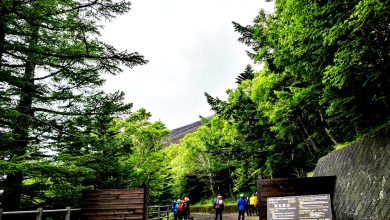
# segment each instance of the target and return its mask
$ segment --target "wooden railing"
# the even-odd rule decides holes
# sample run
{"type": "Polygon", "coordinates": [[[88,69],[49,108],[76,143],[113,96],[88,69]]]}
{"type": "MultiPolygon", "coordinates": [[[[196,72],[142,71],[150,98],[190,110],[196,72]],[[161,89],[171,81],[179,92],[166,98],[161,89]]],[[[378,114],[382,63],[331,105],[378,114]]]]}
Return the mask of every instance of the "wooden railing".
{"type": "MultiPolygon", "coordinates": [[[[71,220],[71,213],[74,212],[81,211],[81,208],[75,208],[67,207],[64,209],[49,209],[45,210],[42,208],[38,208],[37,210],[15,211],[4,211],[0,208],[0,220],[2,220],[4,216],[12,215],[16,215],[35,214],[35,220],[43,220],[44,218],[44,213],[59,213],[63,212],[64,214],[64,219],[67,220],[71,220]]],[[[149,206],[148,209],[148,219],[151,220],[174,220],[173,215],[170,210],[171,206],[169,205],[160,205],[156,206],[149,206]]]]}
{"type": "Polygon", "coordinates": [[[160,205],[156,206],[149,206],[148,215],[148,219],[151,220],[167,220],[171,219],[174,220],[173,215],[170,210],[171,206],[169,205],[160,205]]]}
{"type": "Polygon", "coordinates": [[[64,219],[67,220],[71,220],[71,212],[79,211],[82,209],[78,208],[75,208],[67,207],[64,209],[55,209],[45,210],[42,208],[38,208],[37,210],[19,211],[2,211],[4,210],[0,209],[0,220],[2,220],[4,215],[17,215],[32,214],[36,214],[35,220],[43,220],[43,214],[46,213],[53,213],[64,212],[64,219]]]}

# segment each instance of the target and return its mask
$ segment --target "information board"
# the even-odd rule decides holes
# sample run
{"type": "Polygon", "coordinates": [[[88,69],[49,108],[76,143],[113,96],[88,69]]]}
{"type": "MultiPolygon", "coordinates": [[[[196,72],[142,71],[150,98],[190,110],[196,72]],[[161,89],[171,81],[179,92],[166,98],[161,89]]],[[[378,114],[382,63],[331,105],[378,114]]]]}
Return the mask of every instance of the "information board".
{"type": "Polygon", "coordinates": [[[332,220],[332,214],[330,196],[329,194],[321,194],[319,195],[307,195],[299,196],[277,197],[271,197],[267,198],[267,220],[298,220],[302,219],[307,220],[332,220]]]}

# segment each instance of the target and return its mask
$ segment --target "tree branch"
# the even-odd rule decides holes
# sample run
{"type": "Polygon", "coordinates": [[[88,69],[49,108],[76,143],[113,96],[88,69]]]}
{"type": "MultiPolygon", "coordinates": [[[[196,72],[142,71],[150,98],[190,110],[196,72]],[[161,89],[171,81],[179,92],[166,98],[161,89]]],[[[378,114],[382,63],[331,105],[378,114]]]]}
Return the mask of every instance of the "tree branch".
{"type": "Polygon", "coordinates": [[[303,129],[308,139],[312,146],[315,151],[318,151],[318,148],[316,144],[312,138],[311,137],[307,129],[302,120],[300,116],[297,116],[298,121],[303,129]]]}

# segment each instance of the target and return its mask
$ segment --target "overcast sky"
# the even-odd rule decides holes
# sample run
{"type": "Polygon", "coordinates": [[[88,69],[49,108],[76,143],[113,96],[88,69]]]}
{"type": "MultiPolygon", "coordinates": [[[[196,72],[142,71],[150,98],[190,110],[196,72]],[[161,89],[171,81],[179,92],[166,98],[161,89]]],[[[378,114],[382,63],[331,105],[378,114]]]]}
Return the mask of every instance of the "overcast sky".
{"type": "Polygon", "coordinates": [[[133,111],[140,108],[145,108],[153,114],[152,120],[160,120],[166,124],[169,129],[177,128],[199,120],[199,115],[208,116],[212,114],[204,96],[204,92],[225,99],[227,89],[235,87],[235,77],[244,70],[247,64],[252,64],[245,52],[246,47],[237,41],[239,34],[234,32],[232,21],[236,21],[242,25],[249,25],[262,7],[267,11],[273,11],[273,3],[266,3],[262,0],[132,0],[132,10],[127,14],[120,16],[104,27],[102,40],[114,46],[118,49],[130,52],[139,52],[150,62],[146,65],[124,70],[119,76],[108,77],[105,87],[105,91],[123,90],[126,94],[126,101],[134,104],[133,111]]]}

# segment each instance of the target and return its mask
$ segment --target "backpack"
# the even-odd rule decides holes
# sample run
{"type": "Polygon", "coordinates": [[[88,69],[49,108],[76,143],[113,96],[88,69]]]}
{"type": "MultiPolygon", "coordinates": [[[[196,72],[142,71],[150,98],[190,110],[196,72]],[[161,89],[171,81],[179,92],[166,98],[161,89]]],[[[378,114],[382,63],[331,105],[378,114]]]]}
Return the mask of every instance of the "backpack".
{"type": "Polygon", "coordinates": [[[182,200],[181,200],[178,205],[177,210],[178,213],[183,213],[183,212],[186,207],[186,201],[182,200]]]}
{"type": "Polygon", "coordinates": [[[218,204],[218,200],[215,200],[214,203],[214,207],[215,209],[219,209],[220,207],[219,202],[218,204]]]}
{"type": "Polygon", "coordinates": [[[217,209],[221,209],[223,204],[223,200],[221,199],[218,199],[214,200],[214,208],[217,209]]]}
{"type": "Polygon", "coordinates": [[[178,204],[177,202],[173,202],[171,208],[171,212],[174,212],[172,213],[177,214],[178,204]]]}

